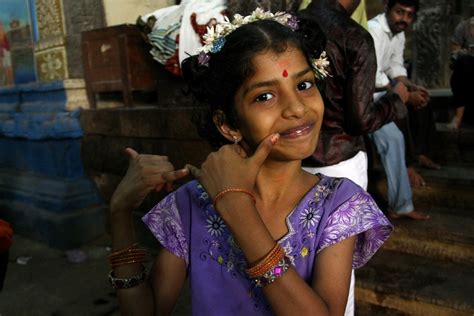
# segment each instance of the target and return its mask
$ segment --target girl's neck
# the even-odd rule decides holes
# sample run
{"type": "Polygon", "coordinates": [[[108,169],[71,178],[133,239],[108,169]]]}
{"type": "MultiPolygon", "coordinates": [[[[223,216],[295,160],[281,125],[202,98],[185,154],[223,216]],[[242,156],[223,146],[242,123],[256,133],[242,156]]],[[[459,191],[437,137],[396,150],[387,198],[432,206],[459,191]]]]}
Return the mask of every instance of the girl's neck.
{"type": "Polygon", "coordinates": [[[261,201],[265,203],[271,200],[276,202],[286,198],[285,197],[302,195],[318,182],[319,178],[306,172],[301,167],[301,161],[283,162],[273,162],[266,162],[262,167],[257,177],[255,188],[255,193],[261,201]]]}

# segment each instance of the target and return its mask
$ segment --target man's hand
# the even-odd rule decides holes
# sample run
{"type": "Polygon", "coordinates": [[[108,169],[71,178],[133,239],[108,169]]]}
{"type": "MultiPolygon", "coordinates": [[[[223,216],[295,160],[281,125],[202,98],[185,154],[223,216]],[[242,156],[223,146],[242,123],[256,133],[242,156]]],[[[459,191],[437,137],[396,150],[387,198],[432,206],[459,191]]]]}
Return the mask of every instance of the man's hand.
{"type": "Polygon", "coordinates": [[[413,105],[415,109],[419,109],[427,105],[430,99],[430,98],[426,90],[416,90],[409,93],[409,101],[408,99],[409,104],[413,105]]]}
{"type": "Polygon", "coordinates": [[[117,187],[111,199],[110,205],[112,214],[120,212],[130,212],[137,208],[142,203],[145,198],[152,190],[159,191],[164,187],[170,190],[174,181],[184,177],[190,173],[188,169],[175,170],[174,166],[169,162],[167,156],[149,155],[140,154],[131,148],[126,148],[125,153],[129,159],[129,165],[126,174],[117,187]]]}
{"type": "Polygon", "coordinates": [[[399,95],[399,96],[403,102],[403,103],[407,103],[409,99],[409,93],[407,88],[406,85],[401,82],[397,82],[395,86],[392,89],[393,92],[399,95]]]}

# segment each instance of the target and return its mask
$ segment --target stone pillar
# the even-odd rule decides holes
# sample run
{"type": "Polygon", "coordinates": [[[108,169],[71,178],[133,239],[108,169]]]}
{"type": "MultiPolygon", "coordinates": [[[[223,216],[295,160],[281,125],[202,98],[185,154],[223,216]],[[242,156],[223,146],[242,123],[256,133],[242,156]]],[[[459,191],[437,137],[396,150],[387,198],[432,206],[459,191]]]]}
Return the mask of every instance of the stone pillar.
{"type": "Polygon", "coordinates": [[[414,25],[413,39],[412,43],[413,47],[413,70],[412,77],[415,82],[428,88],[448,88],[450,75],[449,64],[450,51],[449,48],[454,21],[453,11],[454,7],[454,3],[449,0],[425,0],[421,2],[421,7],[414,25]]]}
{"type": "Polygon", "coordinates": [[[34,54],[37,81],[0,88],[0,211],[2,216],[14,225],[16,232],[59,248],[69,248],[78,246],[102,234],[105,230],[104,218],[105,212],[105,205],[92,181],[87,177],[82,166],[80,150],[83,133],[80,123],[80,109],[85,109],[89,107],[85,91],[81,59],[80,39],[81,31],[105,26],[105,21],[101,1],[91,0],[30,0],[30,12],[34,43],[34,54]]]}
{"type": "Polygon", "coordinates": [[[81,48],[80,43],[82,31],[103,27],[105,26],[104,11],[101,1],[85,0],[81,1],[69,0],[36,0],[36,6],[37,28],[39,36],[39,40],[35,45],[35,57],[38,77],[40,81],[62,80],[74,78],[83,78],[81,58],[81,48]]]}

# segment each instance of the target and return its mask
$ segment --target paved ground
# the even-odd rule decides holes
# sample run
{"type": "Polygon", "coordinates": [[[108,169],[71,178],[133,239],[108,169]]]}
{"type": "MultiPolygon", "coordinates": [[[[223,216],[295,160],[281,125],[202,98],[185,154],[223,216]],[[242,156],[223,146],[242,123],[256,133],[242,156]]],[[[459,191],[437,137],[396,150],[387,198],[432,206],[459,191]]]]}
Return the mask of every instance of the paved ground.
{"type": "MultiPolygon", "coordinates": [[[[78,263],[71,263],[68,259],[65,252],[50,248],[43,244],[15,235],[13,244],[10,250],[8,269],[3,290],[0,294],[0,316],[94,316],[105,315],[116,316],[120,314],[116,300],[115,293],[110,287],[107,280],[108,267],[106,258],[109,253],[109,239],[105,236],[81,248],[86,257],[85,261],[78,263]],[[27,263],[23,264],[16,263],[22,259],[27,263]]],[[[184,298],[177,308],[175,315],[189,315],[189,305],[184,298]]]]}

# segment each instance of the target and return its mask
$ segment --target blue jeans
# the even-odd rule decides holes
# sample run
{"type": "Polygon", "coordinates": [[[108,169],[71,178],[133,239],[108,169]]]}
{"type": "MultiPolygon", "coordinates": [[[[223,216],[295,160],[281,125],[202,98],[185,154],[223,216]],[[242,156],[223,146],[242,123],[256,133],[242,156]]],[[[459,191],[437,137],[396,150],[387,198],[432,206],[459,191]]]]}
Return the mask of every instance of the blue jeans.
{"type": "Polygon", "coordinates": [[[390,209],[399,214],[405,214],[414,210],[412,198],[412,193],[405,162],[405,147],[403,135],[395,124],[392,122],[383,126],[378,130],[374,132],[370,135],[374,142],[381,159],[387,178],[388,204],[390,209]]]}

